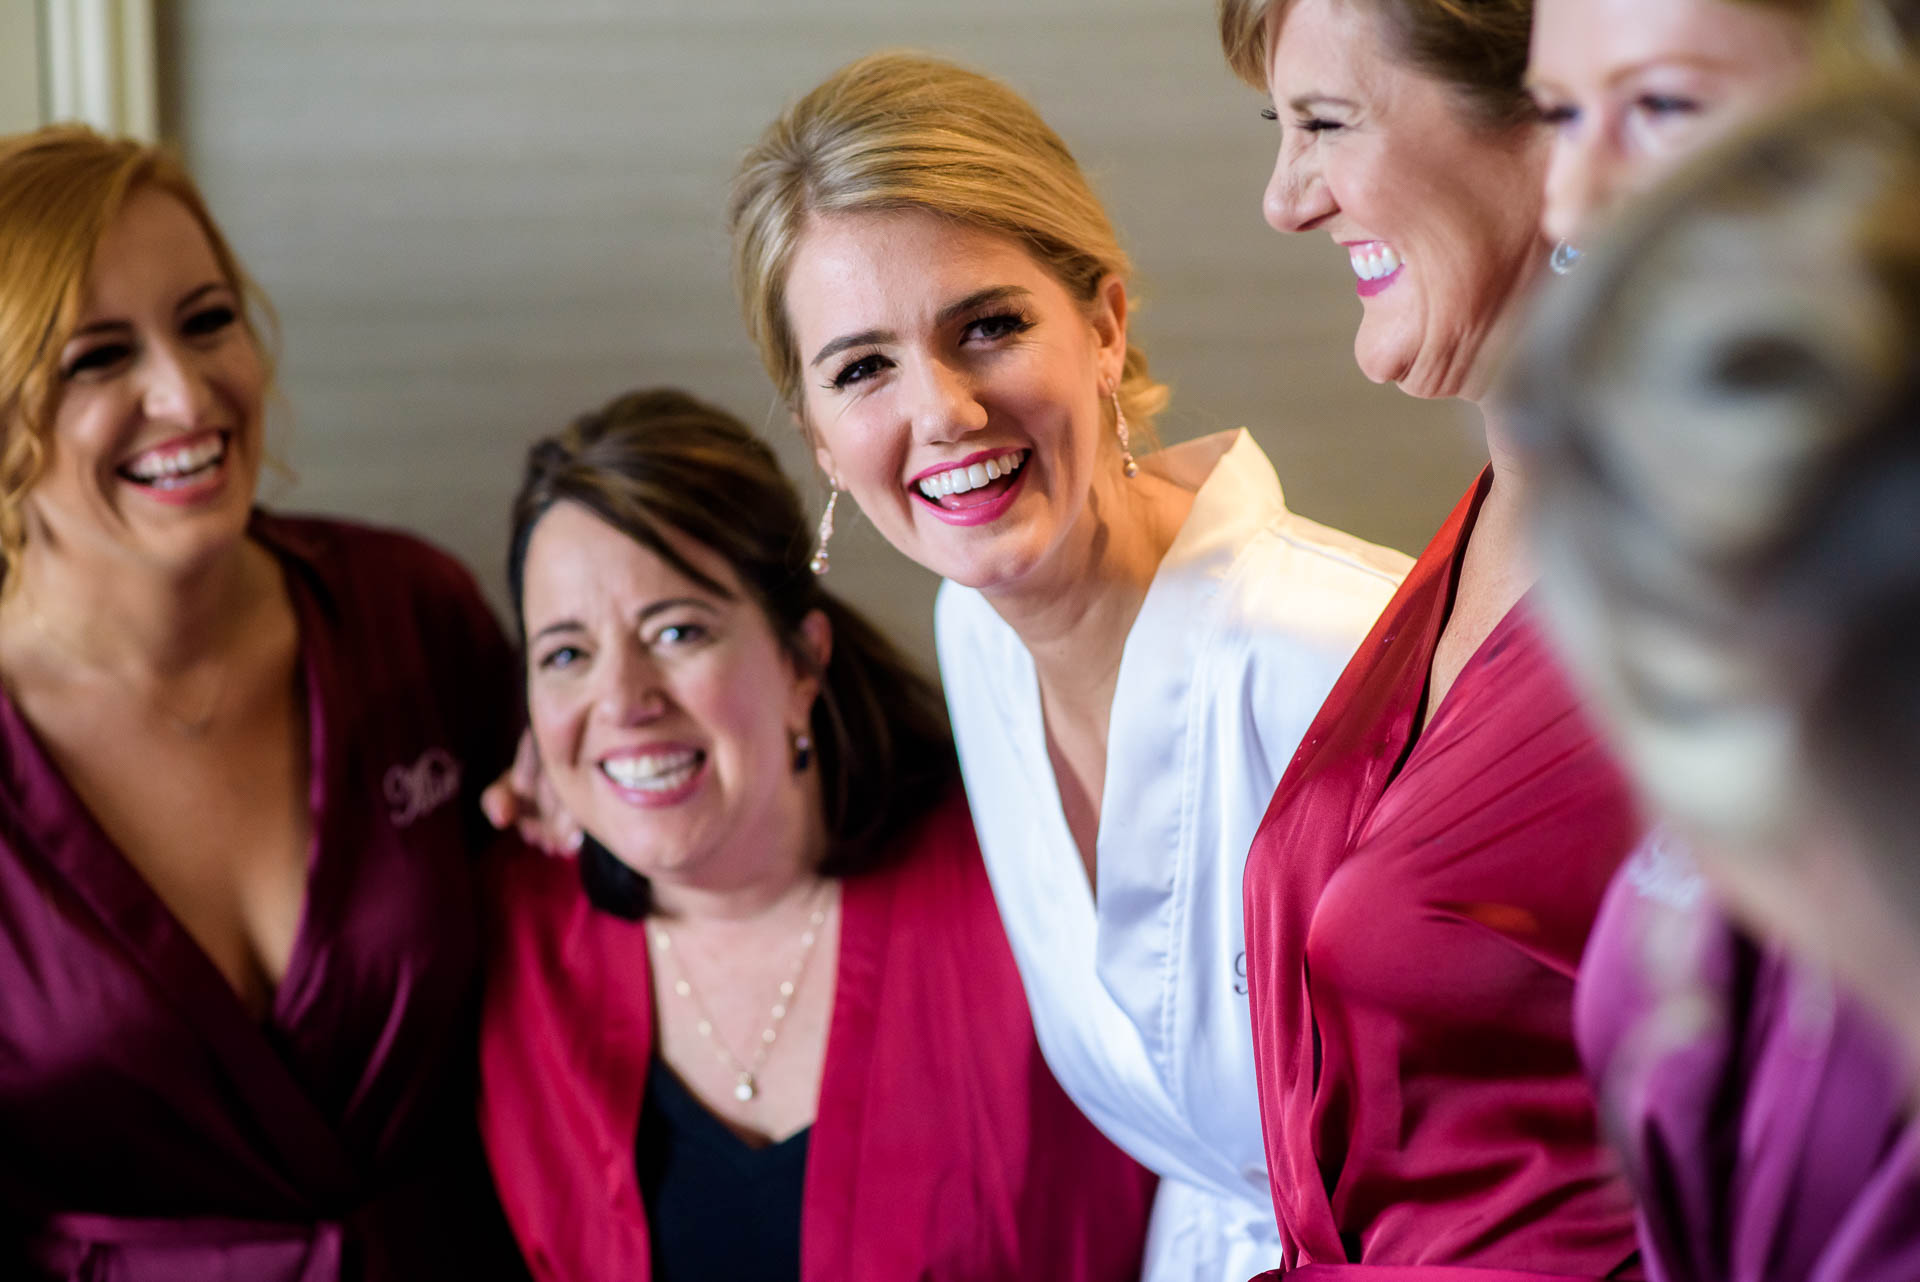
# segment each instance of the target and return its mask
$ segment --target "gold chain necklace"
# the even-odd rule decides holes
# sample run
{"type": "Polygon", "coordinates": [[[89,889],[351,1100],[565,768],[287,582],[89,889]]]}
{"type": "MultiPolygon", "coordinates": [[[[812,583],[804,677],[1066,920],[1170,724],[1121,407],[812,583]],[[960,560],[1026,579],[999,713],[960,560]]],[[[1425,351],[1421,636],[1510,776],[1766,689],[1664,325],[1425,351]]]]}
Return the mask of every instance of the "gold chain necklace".
{"type": "Polygon", "coordinates": [[[151,689],[143,691],[130,677],[115,668],[78,658],[83,650],[71,642],[55,636],[44,620],[36,603],[29,599],[25,602],[30,623],[42,640],[57,653],[73,656],[80,665],[105,674],[134,696],[150,701],[174,731],[186,739],[199,739],[213,724],[225,691],[224,660],[214,669],[212,687],[203,707],[196,716],[182,717],[151,689]]]}
{"type": "Polygon", "coordinates": [[[735,1079],[734,1097],[743,1103],[752,1101],[759,1093],[759,1076],[776,1042],[793,999],[804,976],[830,904],[814,909],[800,938],[801,951],[792,975],[780,984],[766,1024],[756,1040],[752,1056],[745,1062],[733,1054],[716,1034],[714,1020],[709,1008],[693,987],[672,946],[672,939],[664,925],[649,920],[648,927],[657,956],[674,970],[673,992],[690,1003],[696,1016],[696,1030],[713,1048],[719,1061],[735,1079]]]}

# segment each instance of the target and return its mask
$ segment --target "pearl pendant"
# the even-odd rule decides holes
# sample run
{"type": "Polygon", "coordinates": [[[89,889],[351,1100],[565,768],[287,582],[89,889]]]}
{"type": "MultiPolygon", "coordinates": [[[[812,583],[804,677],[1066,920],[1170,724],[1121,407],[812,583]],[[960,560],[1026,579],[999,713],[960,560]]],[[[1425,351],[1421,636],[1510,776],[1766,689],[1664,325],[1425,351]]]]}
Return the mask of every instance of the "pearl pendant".
{"type": "Polygon", "coordinates": [[[734,1091],[735,1098],[742,1102],[748,1102],[754,1099],[757,1093],[756,1083],[751,1073],[742,1073],[738,1079],[734,1091]]]}

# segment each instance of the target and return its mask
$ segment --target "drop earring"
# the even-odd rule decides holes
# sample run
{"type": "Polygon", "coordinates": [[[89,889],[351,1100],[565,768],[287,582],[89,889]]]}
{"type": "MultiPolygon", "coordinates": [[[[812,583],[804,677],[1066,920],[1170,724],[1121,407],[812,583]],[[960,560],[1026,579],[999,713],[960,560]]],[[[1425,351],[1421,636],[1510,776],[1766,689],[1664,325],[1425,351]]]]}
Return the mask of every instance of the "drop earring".
{"type": "Polygon", "coordinates": [[[1116,417],[1115,431],[1120,447],[1123,472],[1128,479],[1134,479],[1138,473],[1138,467],[1130,448],[1129,426],[1119,399],[1117,385],[1108,390],[1116,417]]]}
{"type": "Polygon", "coordinates": [[[1557,275],[1566,276],[1574,269],[1582,255],[1582,251],[1574,246],[1567,239],[1561,239],[1551,252],[1549,258],[1549,267],[1557,275]]]}
{"type": "Polygon", "coordinates": [[[817,576],[824,576],[830,567],[829,542],[833,534],[835,507],[842,488],[836,478],[830,478],[830,495],[819,522],[816,539],[816,547],[809,561],[810,571],[817,576]]]}
{"type": "Polygon", "coordinates": [[[792,735],[792,757],[793,769],[796,774],[804,772],[810,764],[813,746],[810,736],[803,731],[792,735]]]}

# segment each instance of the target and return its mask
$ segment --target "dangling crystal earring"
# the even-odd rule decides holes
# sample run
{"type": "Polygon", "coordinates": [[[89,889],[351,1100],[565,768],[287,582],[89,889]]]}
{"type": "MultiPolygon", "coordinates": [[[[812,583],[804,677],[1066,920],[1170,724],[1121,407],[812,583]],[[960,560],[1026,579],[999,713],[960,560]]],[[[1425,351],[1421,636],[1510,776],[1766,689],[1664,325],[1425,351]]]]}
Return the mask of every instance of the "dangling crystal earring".
{"type": "Polygon", "coordinates": [[[828,502],[823,511],[817,530],[816,547],[809,561],[809,568],[815,576],[824,576],[830,568],[829,543],[834,531],[834,511],[841,489],[837,478],[830,480],[830,494],[828,502]]]}
{"type": "Polygon", "coordinates": [[[1550,253],[1549,266],[1555,274],[1563,276],[1568,275],[1574,269],[1582,255],[1582,251],[1574,246],[1567,239],[1561,239],[1550,253]]]}
{"type": "Polygon", "coordinates": [[[1117,384],[1109,390],[1116,418],[1116,433],[1120,446],[1124,475],[1130,480],[1138,475],[1138,467],[1130,448],[1129,427],[1118,397],[1117,384]]]}
{"type": "Polygon", "coordinates": [[[813,745],[810,736],[803,731],[792,735],[792,755],[793,769],[796,774],[803,772],[807,769],[811,761],[813,745]]]}

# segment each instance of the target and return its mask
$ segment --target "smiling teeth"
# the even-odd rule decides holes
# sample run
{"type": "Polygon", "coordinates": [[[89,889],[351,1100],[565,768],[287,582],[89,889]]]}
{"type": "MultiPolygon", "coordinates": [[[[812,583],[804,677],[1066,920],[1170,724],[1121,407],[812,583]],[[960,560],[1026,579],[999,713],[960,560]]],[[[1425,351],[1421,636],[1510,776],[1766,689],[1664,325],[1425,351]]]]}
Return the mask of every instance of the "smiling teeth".
{"type": "Polygon", "coordinates": [[[125,474],[138,481],[148,483],[174,481],[196,472],[224,458],[226,447],[225,435],[217,435],[197,444],[166,451],[150,451],[137,457],[124,467],[125,474]]]}
{"type": "Polygon", "coordinates": [[[1377,280],[1391,275],[1401,267],[1404,261],[1390,246],[1383,242],[1372,242],[1349,247],[1350,261],[1354,273],[1362,280],[1377,280]]]}
{"type": "Polygon", "coordinates": [[[622,788],[646,791],[669,791],[686,782],[701,762],[701,753],[693,749],[680,750],[607,760],[601,763],[601,769],[612,782],[622,788]]]}
{"type": "Polygon", "coordinates": [[[992,480],[1011,475],[1023,464],[1026,450],[1015,450],[988,460],[961,467],[956,467],[921,479],[917,484],[921,493],[929,499],[964,493],[983,487],[992,480]]]}

